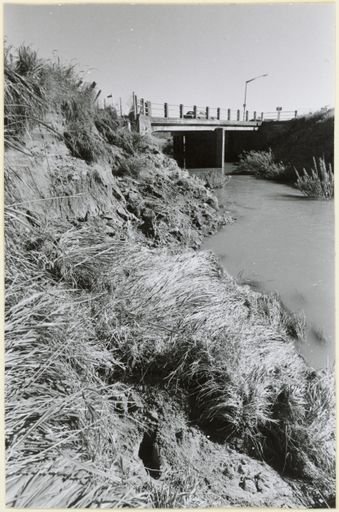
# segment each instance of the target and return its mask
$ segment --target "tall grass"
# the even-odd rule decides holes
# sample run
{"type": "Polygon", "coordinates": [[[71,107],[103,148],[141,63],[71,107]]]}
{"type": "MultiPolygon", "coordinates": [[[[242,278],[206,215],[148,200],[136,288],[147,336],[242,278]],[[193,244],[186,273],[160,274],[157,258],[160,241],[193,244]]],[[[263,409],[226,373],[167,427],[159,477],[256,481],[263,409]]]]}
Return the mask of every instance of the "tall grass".
{"type": "Polygon", "coordinates": [[[23,46],[18,49],[16,59],[13,55],[9,47],[5,47],[4,58],[4,113],[5,143],[9,144],[23,133],[25,129],[35,123],[47,110],[47,106],[45,90],[42,83],[43,67],[42,61],[38,60],[37,53],[23,46]]]}
{"type": "Polygon", "coordinates": [[[38,58],[37,53],[29,47],[22,46],[15,52],[8,46],[5,51],[4,67],[5,71],[5,143],[10,146],[17,145],[24,140],[26,132],[34,126],[41,124],[50,129],[55,130],[50,124],[45,122],[44,118],[47,112],[51,113],[55,116],[61,116],[62,123],[65,127],[60,127],[59,137],[64,140],[72,155],[90,162],[105,158],[109,160],[110,153],[106,144],[111,143],[118,126],[115,109],[109,108],[100,111],[96,101],[100,93],[96,89],[96,82],[86,83],[75,65],[62,64],[59,59],[53,61],[38,58]]]}
{"type": "Polygon", "coordinates": [[[318,158],[318,164],[316,158],[313,158],[313,168],[309,171],[303,168],[303,174],[299,174],[297,170],[295,170],[297,177],[296,186],[302,193],[308,197],[316,199],[333,199],[334,195],[334,173],[330,163],[327,164],[323,158],[318,158]]]}
{"type": "MultiPolygon", "coordinates": [[[[114,293],[112,299],[98,300],[97,337],[106,340],[115,357],[123,363],[125,378],[186,390],[194,401],[194,415],[197,421],[219,440],[238,439],[247,453],[265,459],[282,472],[312,480],[326,493],[333,487],[334,455],[334,396],[330,375],[321,375],[308,368],[296,351],[283,322],[279,304],[273,300],[269,312],[276,311],[272,318],[261,305],[260,295],[240,288],[227,275],[222,279],[221,270],[210,253],[185,253],[172,256],[167,251],[153,252],[143,248],[123,244],[115,246],[111,262],[114,269],[109,281],[114,293]],[[120,330],[117,317],[123,318],[124,330],[120,330]]],[[[66,257],[71,262],[73,258],[71,252],[66,257]]]]}
{"type": "MultiPolygon", "coordinates": [[[[141,504],[146,497],[131,476],[125,484],[135,490],[126,497],[120,487],[119,444],[128,426],[132,439],[139,424],[129,410],[138,409],[129,390],[142,385],[168,389],[172,396],[187,396],[187,405],[192,420],[219,442],[236,442],[242,451],[267,462],[284,474],[307,481],[310,494],[318,488],[328,501],[334,493],[334,407],[333,384],[330,373],[318,373],[309,368],[295,350],[288,323],[277,298],[263,296],[239,285],[223,272],[211,253],[185,251],[151,250],[130,240],[113,240],[100,231],[96,223],[69,229],[48,223],[31,225],[25,213],[13,207],[7,210],[6,351],[8,490],[9,502],[17,506],[28,506],[35,501],[33,489],[45,504],[49,486],[54,490],[52,504],[67,506],[93,505],[100,493],[104,496],[109,489],[116,489],[116,506],[141,504]],[[46,474],[41,480],[42,467],[46,474]],[[62,494],[55,490],[61,485],[62,494]]],[[[152,497],[159,503],[168,496],[166,490],[152,497]]]]}

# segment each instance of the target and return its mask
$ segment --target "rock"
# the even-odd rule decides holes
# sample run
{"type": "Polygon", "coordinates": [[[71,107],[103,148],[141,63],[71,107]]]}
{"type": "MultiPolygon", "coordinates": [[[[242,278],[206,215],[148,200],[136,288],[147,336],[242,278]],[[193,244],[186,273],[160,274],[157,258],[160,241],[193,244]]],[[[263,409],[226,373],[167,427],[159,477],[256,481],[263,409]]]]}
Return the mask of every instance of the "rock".
{"type": "Polygon", "coordinates": [[[255,493],[257,492],[257,487],[255,483],[252,479],[246,478],[245,478],[243,482],[243,488],[246,492],[255,493]]]}
{"type": "Polygon", "coordinates": [[[143,221],[143,223],[140,227],[141,231],[148,237],[152,237],[152,239],[155,235],[155,231],[153,223],[154,222],[156,217],[154,211],[147,208],[145,208],[141,213],[141,217],[143,221]]]}

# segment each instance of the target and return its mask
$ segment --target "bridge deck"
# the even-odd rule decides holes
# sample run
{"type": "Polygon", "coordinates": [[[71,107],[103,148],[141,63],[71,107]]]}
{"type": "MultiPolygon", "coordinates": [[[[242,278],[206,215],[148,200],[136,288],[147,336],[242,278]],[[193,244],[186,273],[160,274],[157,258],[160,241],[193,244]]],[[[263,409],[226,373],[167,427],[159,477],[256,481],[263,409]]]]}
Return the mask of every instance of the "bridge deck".
{"type": "Polygon", "coordinates": [[[180,132],[209,131],[213,131],[217,128],[222,128],[227,131],[234,131],[238,130],[245,131],[253,131],[258,129],[262,122],[258,120],[254,121],[238,121],[211,119],[203,119],[199,118],[195,119],[189,118],[174,118],[150,117],[151,127],[152,125],[152,131],[176,131],[180,132]]]}

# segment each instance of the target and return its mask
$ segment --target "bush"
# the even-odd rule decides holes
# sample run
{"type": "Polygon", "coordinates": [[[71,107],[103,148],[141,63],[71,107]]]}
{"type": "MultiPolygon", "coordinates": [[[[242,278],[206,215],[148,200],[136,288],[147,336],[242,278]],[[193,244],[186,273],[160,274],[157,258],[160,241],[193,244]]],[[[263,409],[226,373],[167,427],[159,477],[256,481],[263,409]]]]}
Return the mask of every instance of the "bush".
{"type": "Polygon", "coordinates": [[[112,172],[116,176],[122,177],[123,176],[130,176],[134,178],[138,178],[142,170],[147,168],[149,164],[148,160],[146,156],[132,156],[122,160],[117,168],[114,168],[112,172]]]}
{"type": "Polygon", "coordinates": [[[310,198],[319,199],[333,199],[334,195],[334,174],[330,162],[327,166],[324,158],[319,158],[317,163],[316,158],[313,158],[314,166],[309,173],[304,167],[302,176],[295,170],[297,176],[296,187],[305,195],[310,198]]]}
{"type": "Polygon", "coordinates": [[[239,170],[250,173],[251,174],[255,174],[256,176],[274,180],[282,178],[286,170],[284,165],[282,162],[278,163],[274,162],[274,156],[271,149],[267,151],[257,151],[253,150],[248,152],[243,152],[240,157],[239,170]]]}
{"type": "Polygon", "coordinates": [[[64,137],[65,143],[73,156],[85,160],[88,164],[99,160],[107,155],[107,151],[104,143],[93,130],[94,127],[81,121],[74,121],[67,126],[67,131],[64,132],[64,137]]]}
{"type": "Polygon", "coordinates": [[[94,123],[96,128],[102,137],[110,144],[115,144],[116,136],[116,132],[119,126],[119,123],[117,119],[117,114],[115,110],[111,107],[107,107],[104,109],[99,109],[95,112],[94,119],[94,123]]]}

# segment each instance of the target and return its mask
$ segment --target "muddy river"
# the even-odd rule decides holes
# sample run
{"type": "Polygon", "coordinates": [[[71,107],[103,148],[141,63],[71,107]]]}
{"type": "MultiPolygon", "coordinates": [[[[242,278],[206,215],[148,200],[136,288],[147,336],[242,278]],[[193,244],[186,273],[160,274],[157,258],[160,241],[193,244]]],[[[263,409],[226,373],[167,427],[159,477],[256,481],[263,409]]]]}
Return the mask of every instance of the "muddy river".
{"type": "Polygon", "coordinates": [[[225,205],[237,220],[234,224],[226,226],[216,234],[206,239],[202,248],[213,250],[219,257],[226,270],[242,282],[250,281],[255,288],[267,292],[278,292],[284,303],[291,311],[305,314],[307,323],[306,341],[297,343],[298,349],[313,367],[318,368],[333,365],[335,353],[334,332],[334,202],[311,200],[303,197],[295,188],[258,179],[251,176],[232,176],[228,184],[217,192],[219,203],[225,205]]]}

